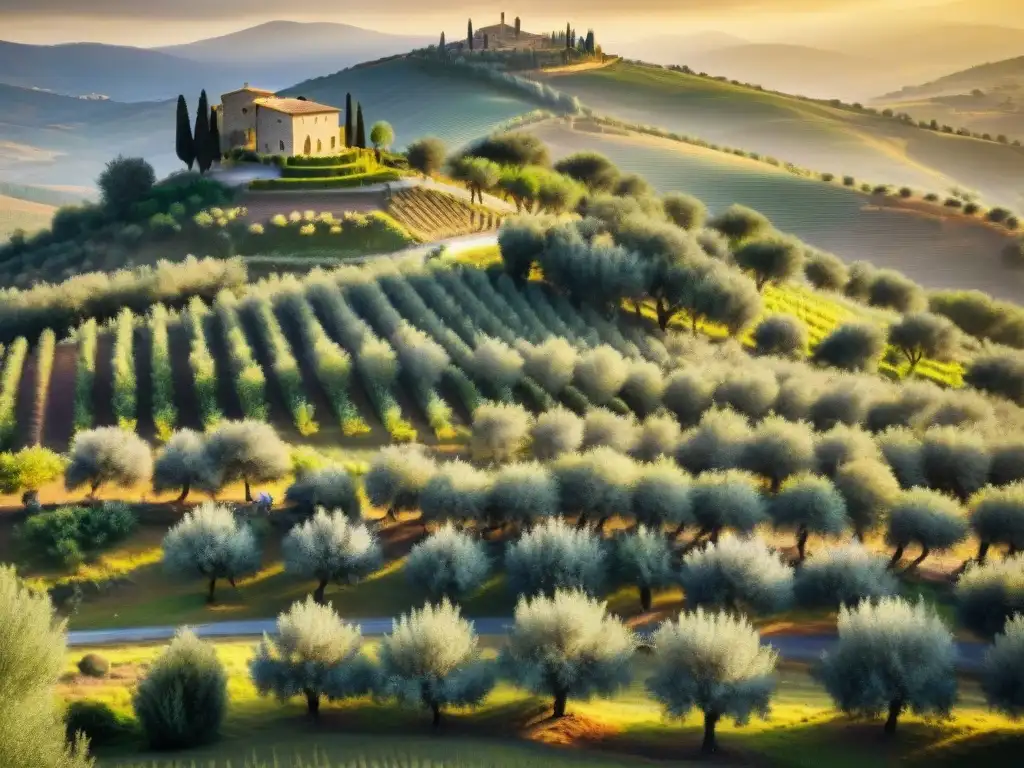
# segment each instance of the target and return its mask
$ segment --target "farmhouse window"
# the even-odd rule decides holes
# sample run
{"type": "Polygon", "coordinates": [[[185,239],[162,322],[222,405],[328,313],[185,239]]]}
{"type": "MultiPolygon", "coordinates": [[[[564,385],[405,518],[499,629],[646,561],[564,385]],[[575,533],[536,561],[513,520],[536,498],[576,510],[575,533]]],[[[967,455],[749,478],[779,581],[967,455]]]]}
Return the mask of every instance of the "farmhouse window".
{"type": "Polygon", "coordinates": [[[317,142],[317,153],[321,153],[322,151],[322,143],[320,139],[318,139],[317,142]]]}
{"type": "Polygon", "coordinates": [[[243,115],[248,113],[248,109],[245,107],[243,107],[241,111],[243,115]]]}
{"type": "Polygon", "coordinates": [[[337,137],[333,136],[331,138],[331,150],[335,149],[336,145],[336,141],[337,137]]]}
{"type": "Polygon", "coordinates": [[[282,151],[286,150],[285,149],[285,144],[283,140],[280,140],[279,143],[279,148],[282,151]]]}

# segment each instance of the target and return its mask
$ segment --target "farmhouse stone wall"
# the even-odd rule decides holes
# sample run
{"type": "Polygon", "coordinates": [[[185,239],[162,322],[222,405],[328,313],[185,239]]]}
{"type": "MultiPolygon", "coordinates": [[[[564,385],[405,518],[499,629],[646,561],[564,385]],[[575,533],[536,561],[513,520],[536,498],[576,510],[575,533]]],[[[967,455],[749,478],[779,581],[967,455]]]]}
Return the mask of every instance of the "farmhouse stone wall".
{"type": "Polygon", "coordinates": [[[295,155],[334,155],[340,153],[343,149],[339,129],[339,112],[306,115],[298,115],[293,117],[293,143],[295,155]]]}

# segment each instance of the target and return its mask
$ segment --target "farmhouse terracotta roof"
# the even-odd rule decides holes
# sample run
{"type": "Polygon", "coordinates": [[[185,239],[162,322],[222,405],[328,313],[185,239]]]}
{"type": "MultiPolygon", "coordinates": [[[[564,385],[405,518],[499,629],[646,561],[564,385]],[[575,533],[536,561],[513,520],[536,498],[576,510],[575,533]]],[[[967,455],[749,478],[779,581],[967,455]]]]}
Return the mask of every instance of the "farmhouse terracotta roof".
{"type": "Polygon", "coordinates": [[[262,107],[290,115],[302,115],[341,112],[338,108],[303,99],[291,98],[267,97],[255,99],[255,103],[262,107]]]}
{"type": "Polygon", "coordinates": [[[224,96],[230,96],[239,93],[255,93],[273,96],[275,92],[274,91],[266,89],[251,87],[247,82],[243,87],[221,95],[223,99],[224,96]]]}

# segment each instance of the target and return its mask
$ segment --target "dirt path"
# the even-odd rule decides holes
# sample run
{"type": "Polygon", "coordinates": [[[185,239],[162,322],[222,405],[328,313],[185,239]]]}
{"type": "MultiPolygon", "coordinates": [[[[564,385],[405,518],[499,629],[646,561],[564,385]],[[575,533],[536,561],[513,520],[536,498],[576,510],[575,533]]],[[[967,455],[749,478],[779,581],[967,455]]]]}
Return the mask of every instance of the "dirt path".
{"type": "Polygon", "coordinates": [[[243,418],[241,406],[234,384],[230,367],[227,363],[228,357],[220,323],[217,321],[215,313],[210,312],[203,320],[206,337],[210,353],[216,362],[216,368],[218,395],[219,404],[226,418],[230,420],[238,420],[243,418]]]}
{"type": "Polygon", "coordinates": [[[46,447],[59,452],[66,450],[73,436],[77,353],[77,343],[61,343],[56,346],[55,354],[46,406],[46,413],[43,423],[42,442],[46,447]]]}
{"type": "Polygon", "coordinates": [[[25,359],[19,383],[15,408],[15,421],[16,425],[13,441],[13,447],[22,447],[34,445],[38,442],[41,434],[43,413],[41,408],[37,408],[36,399],[36,380],[38,365],[38,344],[30,349],[25,359]]]}
{"type": "Polygon", "coordinates": [[[201,417],[199,400],[195,390],[193,375],[189,361],[190,348],[188,336],[180,323],[171,323],[168,328],[169,350],[171,359],[174,402],[177,412],[177,428],[187,428],[201,431],[203,427],[201,417]]]}
{"type": "Polygon", "coordinates": [[[299,192],[253,192],[249,191],[240,197],[237,204],[247,209],[246,221],[264,222],[279,214],[287,216],[294,211],[303,212],[312,210],[317,214],[327,212],[339,217],[346,212],[367,213],[376,210],[384,210],[387,206],[384,192],[350,193],[343,194],[317,191],[299,192]]]}
{"type": "Polygon", "coordinates": [[[255,325],[248,311],[240,308],[238,316],[253,353],[254,359],[262,367],[266,381],[266,397],[269,409],[269,420],[275,425],[286,441],[293,442],[302,438],[296,427],[283,390],[273,369],[270,355],[264,344],[260,333],[256,332],[255,325]]]}
{"type": "Polygon", "coordinates": [[[116,425],[116,419],[113,410],[113,369],[112,365],[113,343],[113,336],[109,333],[102,333],[98,335],[96,353],[96,366],[94,382],[93,399],[94,426],[99,427],[116,425]]]}
{"type": "Polygon", "coordinates": [[[133,339],[133,351],[136,375],[136,411],[137,425],[136,432],[145,439],[150,441],[155,439],[156,431],[155,424],[153,419],[151,337],[149,329],[144,327],[138,327],[134,330],[133,339]]]}

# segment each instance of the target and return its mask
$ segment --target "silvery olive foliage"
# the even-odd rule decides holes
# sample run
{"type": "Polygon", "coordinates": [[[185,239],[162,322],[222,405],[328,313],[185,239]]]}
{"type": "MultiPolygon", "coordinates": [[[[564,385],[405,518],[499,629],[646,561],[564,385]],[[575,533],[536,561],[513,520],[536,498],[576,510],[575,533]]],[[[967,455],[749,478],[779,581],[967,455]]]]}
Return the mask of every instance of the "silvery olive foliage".
{"type": "Polygon", "coordinates": [[[793,570],[756,538],[745,539],[728,535],[704,548],[690,551],[683,559],[679,577],[684,591],[688,607],[706,606],[733,610],[744,610],[767,614],[783,610],[791,605],[793,598],[793,570]]]}
{"type": "Polygon", "coordinates": [[[569,341],[561,337],[550,337],[538,344],[523,344],[519,349],[523,362],[523,372],[551,394],[560,393],[572,382],[577,363],[578,351],[569,341]]]}
{"type": "Polygon", "coordinates": [[[340,511],[328,512],[320,508],[312,518],[292,528],[281,544],[286,572],[298,578],[315,579],[318,583],[312,597],[318,603],[323,603],[325,590],[329,583],[354,584],[378,569],[382,562],[382,551],[376,537],[364,523],[354,521],[340,511]]]}
{"type": "Polygon", "coordinates": [[[674,414],[683,428],[695,426],[712,406],[714,393],[717,382],[715,377],[705,369],[686,367],[672,372],[667,379],[663,393],[663,405],[674,414]]]}
{"type": "Polygon", "coordinates": [[[437,465],[433,458],[427,454],[419,444],[387,446],[378,451],[372,460],[364,479],[364,489],[371,505],[386,508],[391,515],[400,511],[417,509],[420,505],[420,495],[427,484],[437,471],[437,465]]]}
{"type": "Polygon", "coordinates": [[[769,513],[776,528],[794,531],[797,537],[798,560],[802,562],[806,553],[805,549],[808,534],[839,535],[849,527],[850,521],[846,513],[845,500],[829,478],[808,474],[794,475],[785,482],[769,504],[769,513]]]}
{"type": "Polygon", "coordinates": [[[559,493],[559,504],[563,514],[578,514],[582,522],[595,521],[600,527],[607,518],[628,511],[631,505],[631,497],[640,467],[630,457],[607,448],[596,448],[585,453],[564,455],[551,464],[551,471],[556,481],[559,493]]]}
{"type": "Polygon", "coordinates": [[[105,483],[127,488],[148,481],[153,471],[153,461],[150,447],[135,434],[116,427],[104,427],[77,433],[74,437],[69,451],[70,459],[65,470],[64,480],[67,490],[73,490],[88,484],[92,495],[105,483]]]}
{"type": "Polygon", "coordinates": [[[835,477],[841,466],[851,461],[864,460],[882,461],[882,455],[873,435],[858,427],[845,424],[836,424],[831,429],[816,436],[814,448],[817,472],[831,478],[835,477]]]}
{"type": "Polygon", "coordinates": [[[637,439],[630,452],[637,460],[644,462],[652,462],[664,457],[673,457],[682,439],[682,432],[677,421],[672,415],[649,415],[641,424],[638,433],[637,439]]]}
{"type": "Polygon", "coordinates": [[[439,383],[444,372],[450,363],[450,359],[444,348],[428,334],[407,322],[402,321],[390,339],[399,357],[401,370],[409,382],[423,391],[429,391],[439,383]]]}
{"type": "Polygon", "coordinates": [[[807,325],[791,314],[776,314],[767,317],[756,326],[753,332],[754,347],[757,353],[761,355],[802,359],[807,355],[808,341],[807,325]]]}
{"type": "Polygon", "coordinates": [[[768,519],[767,503],[760,491],[756,478],[748,473],[734,470],[721,472],[705,472],[695,477],[690,488],[691,510],[700,533],[707,534],[714,541],[722,530],[727,529],[748,533],[768,519]]]}
{"type": "Polygon", "coordinates": [[[754,367],[736,367],[728,371],[722,376],[713,393],[713,402],[721,408],[730,408],[752,419],[759,419],[765,416],[772,407],[779,394],[779,385],[776,376],[769,369],[754,367]]]}
{"type": "Polygon", "coordinates": [[[463,523],[485,520],[491,484],[491,474],[461,460],[454,460],[439,464],[436,470],[419,495],[419,505],[423,521],[440,522],[451,520],[463,523]]]}
{"type": "Polygon", "coordinates": [[[896,732],[899,715],[908,710],[919,715],[948,715],[955,700],[957,685],[955,673],[956,651],[952,635],[937,615],[922,602],[911,604],[900,598],[889,597],[875,602],[865,600],[853,608],[841,607],[837,624],[839,639],[834,649],[824,655],[820,664],[814,671],[839,709],[848,714],[873,718],[887,713],[886,733],[896,732]]]}
{"type": "Polygon", "coordinates": [[[875,371],[886,347],[886,338],[883,330],[874,323],[843,323],[818,344],[812,356],[814,361],[825,365],[851,371],[875,371]]]}
{"type": "Polygon", "coordinates": [[[698,607],[694,612],[682,612],[675,621],[669,620],[660,625],[653,637],[653,667],[645,685],[651,696],[662,705],[667,715],[683,719],[695,708],[703,714],[705,727],[703,750],[707,754],[716,750],[715,727],[722,717],[730,718],[742,727],[754,714],[767,720],[776,684],[774,676],[778,655],[770,646],[761,644],[759,634],[745,617],[723,612],[707,612],[698,607]]]}
{"type": "Polygon", "coordinates": [[[807,415],[808,419],[816,430],[826,431],[838,424],[857,425],[863,422],[870,406],[873,393],[871,385],[862,378],[848,374],[838,376],[824,385],[811,405],[807,415]]]}
{"type": "Polygon", "coordinates": [[[680,533],[683,527],[694,523],[690,493],[691,477],[671,460],[662,460],[640,467],[631,497],[632,506],[631,510],[632,516],[638,523],[659,531],[667,525],[673,526],[680,533]]]}
{"type": "Polygon", "coordinates": [[[251,500],[251,482],[271,482],[281,479],[291,470],[290,453],[288,448],[269,424],[250,420],[234,422],[222,422],[206,439],[206,455],[212,469],[216,472],[220,487],[241,481],[245,484],[246,500],[251,500]]]}
{"type": "Polygon", "coordinates": [[[1024,439],[1019,438],[1005,437],[990,447],[992,462],[990,470],[990,478],[993,485],[1004,485],[1024,480],[1024,439]]]}
{"type": "Polygon", "coordinates": [[[153,488],[156,493],[179,489],[181,494],[178,500],[184,502],[192,488],[207,490],[216,486],[216,481],[211,468],[206,459],[204,436],[192,430],[183,429],[174,432],[158,455],[153,465],[153,488]]]}
{"type": "Polygon", "coordinates": [[[957,616],[961,624],[982,637],[991,638],[1002,632],[1009,618],[1016,614],[1024,614],[1024,554],[1017,554],[1000,561],[990,561],[984,564],[969,564],[957,583],[956,590],[957,616]]]}
{"type": "Polygon", "coordinates": [[[500,340],[490,337],[484,337],[477,344],[472,354],[471,367],[476,378],[490,384],[502,393],[509,393],[511,389],[521,378],[524,362],[522,356],[514,349],[500,340]]]}
{"type": "Polygon", "coordinates": [[[903,489],[907,490],[917,487],[925,487],[927,484],[922,453],[921,441],[910,429],[903,427],[893,427],[886,430],[878,436],[877,441],[886,463],[890,466],[894,475],[903,489]]]}
{"type": "Polygon", "coordinates": [[[891,564],[896,565],[900,560],[906,547],[917,543],[921,548],[921,554],[909,567],[918,566],[931,552],[948,550],[965,539],[968,532],[967,517],[961,505],[951,498],[936,491],[920,488],[915,488],[900,495],[890,509],[886,538],[887,543],[895,548],[891,564]]]}
{"type": "Polygon", "coordinates": [[[622,386],[620,394],[623,400],[627,403],[642,417],[652,414],[660,407],[665,385],[664,373],[660,366],[651,361],[643,360],[634,360],[629,363],[627,378],[622,386]]]}
{"type": "Polygon", "coordinates": [[[935,427],[926,431],[921,441],[921,459],[926,483],[929,487],[952,495],[964,502],[987,484],[991,462],[991,457],[984,440],[979,434],[950,427],[935,427]]]}
{"type": "Polygon", "coordinates": [[[470,445],[474,460],[498,463],[511,460],[524,452],[527,446],[533,424],[533,415],[521,406],[512,404],[492,403],[484,403],[477,407],[473,414],[470,445]]]}
{"type": "Polygon", "coordinates": [[[285,495],[286,501],[300,506],[311,514],[319,506],[331,511],[339,510],[353,520],[359,520],[362,515],[360,498],[354,480],[346,470],[340,467],[329,467],[306,473],[289,486],[285,495]]]}
{"type": "Polygon", "coordinates": [[[322,697],[336,700],[364,695],[372,689],[374,680],[372,663],[361,653],[362,638],[359,626],[344,622],[330,605],[321,605],[308,598],[303,602],[297,602],[276,618],[276,633],[272,636],[265,634],[249,664],[250,677],[258,694],[262,696],[274,695],[281,703],[299,695],[305,697],[308,715],[317,717],[322,697]]]}
{"type": "Polygon", "coordinates": [[[984,563],[989,548],[993,545],[1004,545],[1013,553],[1024,549],[1024,483],[1018,482],[1002,487],[988,486],[973,496],[970,502],[970,526],[979,541],[978,561],[984,563]]]}
{"type": "Polygon", "coordinates": [[[505,561],[509,585],[515,594],[524,595],[542,594],[550,596],[560,589],[579,589],[594,595],[601,593],[606,577],[606,553],[602,541],[591,531],[570,526],[560,517],[543,521],[508,546],[505,561]]]}
{"type": "Polygon", "coordinates": [[[185,578],[204,577],[208,582],[208,602],[213,602],[216,582],[220,579],[227,579],[233,585],[235,579],[254,573],[260,567],[260,551],[254,534],[247,524],[239,523],[229,508],[210,502],[206,502],[192,510],[186,512],[182,519],[167,532],[162,543],[164,566],[173,577],[185,578]]]}
{"type": "Polygon", "coordinates": [[[434,532],[426,539],[413,546],[405,562],[403,569],[411,585],[416,589],[426,591],[429,600],[437,601],[443,598],[456,602],[480,588],[489,574],[491,565],[483,542],[459,531],[449,522],[434,532]]]}
{"type": "Polygon", "coordinates": [[[749,423],[745,417],[730,410],[715,410],[707,411],[697,426],[685,432],[676,454],[677,461],[687,470],[694,474],[715,470],[724,470],[738,467],[741,455],[752,433],[749,423]]]}
{"type": "Polygon", "coordinates": [[[382,639],[379,652],[377,693],[382,697],[393,698],[406,705],[425,708],[432,712],[434,728],[440,726],[443,710],[451,706],[468,707],[480,705],[493,688],[495,681],[493,664],[482,659],[478,647],[478,638],[469,621],[462,617],[459,607],[445,600],[438,604],[429,604],[403,615],[393,623],[392,632],[382,639]]]}
{"type": "Polygon", "coordinates": [[[582,417],[563,407],[557,407],[539,414],[533,423],[530,433],[530,443],[532,452],[535,458],[541,461],[550,461],[561,455],[579,450],[582,445],[584,434],[584,423],[582,417]]]}
{"type": "Polygon", "coordinates": [[[631,661],[638,642],[635,636],[618,618],[608,614],[606,604],[576,590],[560,590],[551,596],[520,597],[514,613],[514,623],[498,661],[506,675],[516,684],[538,694],[551,696],[554,701],[554,717],[564,717],[568,698],[588,700],[594,696],[610,696],[630,682],[631,661]]]}
{"type": "Polygon", "coordinates": [[[502,467],[492,474],[488,493],[486,515],[494,524],[529,524],[534,521],[553,517],[558,514],[560,503],[558,487],[549,466],[532,462],[510,464],[502,467]]]}
{"type": "Polygon", "coordinates": [[[882,462],[869,459],[857,459],[841,464],[833,475],[833,482],[845,501],[847,515],[850,519],[855,535],[861,539],[869,532],[879,528],[887,517],[889,510],[901,493],[900,485],[889,466],[882,462]]]}
{"type": "Polygon", "coordinates": [[[796,573],[794,587],[797,604],[810,609],[825,608],[832,609],[842,606],[853,607],[863,599],[875,599],[898,594],[899,584],[888,568],[886,557],[870,550],[855,541],[844,545],[829,547],[811,555],[796,573]]]}
{"type": "Polygon", "coordinates": [[[740,468],[767,479],[773,494],[791,476],[811,470],[814,464],[815,437],[809,426],[802,422],[791,422],[776,416],[771,416],[759,423],[741,449],[738,463],[740,468]]]}
{"type": "Polygon", "coordinates": [[[587,411],[584,417],[584,430],[581,448],[585,450],[600,447],[605,447],[613,449],[622,453],[626,453],[633,449],[639,437],[639,427],[635,419],[631,416],[620,415],[604,408],[594,408],[587,411]]]}
{"type": "Polygon", "coordinates": [[[981,671],[981,686],[990,707],[1016,720],[1024,714],[1024,615],[1016,615],[1007,622],[1003,631],[994,638],[993,644],[986,652],[981,671]]]}
{"type": "Polygon", "coordinates": [[[620,353],[608,345],[600,345],[580,354],[576,364],[574,380],[579,389],[596,405],[604,405],[617,396],[629,376],[630,366],[620,353]]]}
{"type": "Polygon", "coordinates": [[[664,535],[658,530],[639,525],[636,529],[615,539],[614,546],[614,566],[617,577],[623,582],[636,585],[639,589],[641,606],[644,611],[650,611],[652,604],[651,590],[669,584],[674,575],[670,546],[664,535]]]}

